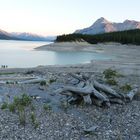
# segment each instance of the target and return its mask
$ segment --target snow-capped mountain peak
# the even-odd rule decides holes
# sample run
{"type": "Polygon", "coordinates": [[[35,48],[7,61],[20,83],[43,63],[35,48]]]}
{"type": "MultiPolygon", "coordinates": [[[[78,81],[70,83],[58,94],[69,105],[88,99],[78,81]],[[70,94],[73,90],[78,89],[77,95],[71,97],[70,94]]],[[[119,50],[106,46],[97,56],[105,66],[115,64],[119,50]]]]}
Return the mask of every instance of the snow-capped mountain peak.
{"type": "Polygon", "coordinates": [[[75,33],[86,34],[99,34],[108,32],[121,31],[135,29],[140,29],[140,22],[133,20],[125,20],[124,22],[120,23],[111,22],[104,18],[105,17],[100,17],[102,18],[97,19],[90,27],[75,31],[75,33]]]}
{"type": "Polygon", "coordinates": [[[97,19],[94,24],[105,24],[110,22],[103,17],[102,17],[98,19],[97,19]]]}

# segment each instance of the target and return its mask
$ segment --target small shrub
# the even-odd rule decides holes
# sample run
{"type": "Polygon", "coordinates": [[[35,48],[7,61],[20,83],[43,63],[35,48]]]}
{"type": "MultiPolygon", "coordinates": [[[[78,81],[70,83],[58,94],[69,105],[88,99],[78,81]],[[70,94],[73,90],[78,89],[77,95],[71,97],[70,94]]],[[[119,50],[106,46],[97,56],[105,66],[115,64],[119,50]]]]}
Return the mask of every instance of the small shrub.
{"type": "Polygon", "coordinates": [[[31,118],[32,124],[33,124],[36,129],[39,125],[38,121],[36,119],[35,113],[33,112],[31,112],[31,118]]]}
{"type": "Polygon", "coordinates": [[[26,107],[30,105],[32,100],[31,101],[31,97],[25,94],[24,94],[20,97],[15,97],[14,100],[9,109],[10,110],[13,112],[17,109],[19,117],[19,120],[21,125],[25,125],[26,123],[25,106],[26,107]]]}
{"type": "Polygon", "coordinates": [[[41,81],[40,84],[41,86],[45,86],[47,84],[45,80],[43,81],[41,81]]]}
{"type": "Polygon", "coordinates": [[[8,105],[9,111],[11,112],[15,112],[16,108],[16,105],[13,103],[12,103],[8,105]]]}
{"type": "Polygon", "coordinates": [[[31,112],[31,120],[33,124],[35,123],[36,119],[34,112],[31,112]]]}
{"type": "Polygon", "coordinates": [[[39,122],[37,120],[34,125],[34,127],[35,129],[39,127],[39,122]]]}
{"type": "Polygon", "coordinates": [[[34,72],[32,69],[31,71],[28,71],[24,74],[33,74],[34,72]]]}
{"type": "Polygon", "coordinates": [[[55,80],[57,79],[50,79],[49,82],[50,84],[57,81],[55,80]]]}
{"type": "MultiPolygon", "coordinates": [[[[25,126],[26,122],[26,111],[29,111],[25,109],[27,108],[25,107],[29,107],[29,110],[30,108],[32,112],[31,115],[31,120],[35,128],[37,128],[39,124],[37,120],[36,121],[36,117],[33,111],[35,110],[35,107],[33,106],[31,97],[25,94],[24,94],[22,95],[20,96],[22,97],[15,97],[12,103],[9,104],[7,103],[6,102],[2,104],[1,109],[5,109],[8,108],[10,112],[16,112],[18,115],[20,124],[25,126]]],[[[50,107],[48,106],[46,106],[47,110],[50,110],[50,107]]]]}
{"type": "Polygon", "coordinates": [[[21,100],[21,104],[24,106],[29,106],[30,105],[32,100],[31,97],[25,94],[23,94],[21,100]]]}
{"type": "Polygon", "coordinates": [[[8,103],[4,102],[1,106],[2,111],[3,110],[8,108],[8,103]]]}
{"type": "Polygon", "coordinates": [[[106,80],[107,84],[112,85],[118,85],[118,82],[114,79],[108,79],[106,80]]]}
{"type": "Polygon", "coordinates": [[[33,111],[35,110],[35,107],[32,103],[30,107],[32,112],[33,111]]]}
{"type": "Polygon", "coordinates": [[[31,97],[25,94],[23,94],[20,99],[20,97],[15,97],[14,100],[14,104],[17,106],[21,105],[22,106],[29,106],[30,105],[32,100],[31,97]]]}
{"type": "Polygon", "coordinates": [[[122,91],[127,92],[131,90],[132,90],[132,88],[130,84],[126,84],[122,86],[121,89],[122,91]]]}
{"type": "Polygon", "coordinates": [[[26,123],[26,117],[24,108],[20,107],[22,108],[19,108],[18,112],[19,110],[18,114],[19,112],[19,121],[21,125],[25,125],[26,123]]]}
{"type": "Polygon", "coordinates": [[[20,124],[25,126],[26,122],[25,108],[24,106],[20,105],[19,105],[15,108],[17,108],[19,120],[20,124]]]}
{"type": "Polygon", "coordinates": [[[112,70],[111,68],[107,69],[103,72],[105,78],[107,79],[111,79],[118,76],[118,74],[116,70],[112,70]]]}
{"type": "Polygon", "coordinates": [[[61,101],[61,108],[65,110],[67,110],[69,106],[69,103],[66,101],[61,101]]]}
{"type": "Polygon", "coordinates": [[[52,108],[49,104],[45,103],[47,104],[44,104],[43,109],[44,107],[44,110],[48,111],[52,109],[52,108]]]}

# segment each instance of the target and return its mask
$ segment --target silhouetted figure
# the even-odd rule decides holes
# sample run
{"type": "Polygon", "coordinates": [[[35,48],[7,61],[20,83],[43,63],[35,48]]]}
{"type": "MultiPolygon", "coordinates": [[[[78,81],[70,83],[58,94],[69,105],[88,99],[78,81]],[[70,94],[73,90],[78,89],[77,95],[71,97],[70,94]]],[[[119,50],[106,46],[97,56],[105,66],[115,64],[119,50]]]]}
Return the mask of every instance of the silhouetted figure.
{"type": "Polygon", "coordinates": [[[4,69],[9,67],[7,66],[9,65],[1,65],[1,68],[5,68],[4,69]]]}

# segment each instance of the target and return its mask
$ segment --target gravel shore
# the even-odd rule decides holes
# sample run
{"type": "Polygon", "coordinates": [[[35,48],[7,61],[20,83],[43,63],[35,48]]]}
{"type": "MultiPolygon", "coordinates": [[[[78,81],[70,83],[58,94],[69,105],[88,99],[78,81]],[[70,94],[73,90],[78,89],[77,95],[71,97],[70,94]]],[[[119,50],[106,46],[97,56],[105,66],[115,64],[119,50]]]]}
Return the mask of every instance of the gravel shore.
{"type": "Polygon", "coordinates": [[[26,140],[66,140],[64,139],[71,140],[94,140],[92,139],[99,140],[115,140],[119,139],[124,140],[140,140],[140,101],[134,101],[127,104],[123,106],[121,105],[114,105],[109,108],[99,108],[95,106],[80,106],[82,107],[73,106],[69,108],[65,111],[58,112],[48,111],[44,111],[41,107],[41,103],[37,102],[35,103],[36,107],[36,111],[37,117],[36,117],[39,123],[39,127],[35,129],[31,123],[28,119],[25,126],[20,125],[18,115],[11,113],[7,110],[0,110],[0,139],[3,140],[21,140],[19,139],[26,140]],[[97,126],[97,128],[94,132],[90,134],[84,132],[84,130],[94,126],[97,126]]]}
{"type": "MultiPolygon", "coordinates": [[[[102,72],[97,72],[94,68],[92,64],[85,65],[66,67],[42,67],[31,69],[10,69],[4,70],[5,74],[7,71],[7,77],[9,72],[13,72],[14,76],[18,75],[24,76],[31,75],[43,77],[47,79],[50,77],[56,77],[57,81],[49,85],[49,87],[41,89],[39,84],[29,84],[23,85],[15,84],[1,84],[0,89],[0,95],[4,95],[4,93],[10,95],[10,99],[13,99],[13,97],[23,93],[26,93],[31,96],[38,96],[42,98],[37,99],[32,101],[35,109],[34,111],[38,124],[39,124],[37,128],[35,128],[31,121],[30,114],[31,112],[27,111],[26,116],[26,125],[22,126],[19,122],[19,118],[18,113],[11,113],[8,109],[4,110],[0,110],[0,139],[3,140],[40,140],[94,140],[115,140],[119,139],[124,140],[136,140],[140,139],[140,130],[139,132],[140,124],[140,102],[139,98],[123,105],[119,105],[115,104],[108,108],[104,108],[98,107],[94,105],[67,105],[62,103],[65,101],[65,97],[61,95],[57,95],[53,91],[63,84],[71,81],[70,76],[69,78],[68,73],[79,73],[77,72],[84,73],[93,74],[98,77],[102,76],[102,72]],[[51,104],[51,110],[44,110],[43,106],[47,103],[51,104]],[[97,128],[92,133],[87,133],[85,130],[93,127],[97,128]]],[[[140,84],[140,77],[134,74],[128,75],[128,73],[119,79],[119,84],[131,83],[131,85],[140,84]]],[[[0,72],[3,73],[3,69],[0,72]]]]}
{"type": "MultiPolygon", "coordinates": [[[[120,88],[122,85],[129,84],[133,86],[136,85],[140,85],[140,47],[132,45],[107,44],[90,45],[84,42],[82,46],[78,43],[72,45],[71,43],[66,43],[70,48],[68,50],[65,43],[61,44],[59,50],[63,51],[77,51],[75,50],[92,51],[109,55],[115,55],[115,60],[95,61],[93,60],[91,63],[85,64],[62,66],[41,66],[34,68],[26,68],[0,69],[0,104],[3,104],[4,101],[13,102],[14,97],[21,95],[25,93],[33,99],[32,104],[34,107],[34,111],[27,107],[25,111],[26,117],[26,122],[25,126],[21,125],[19,119],[19,114],[16,112],[12,113],[7,109],[0,109],[0,140],[140,140],[140,91],[137,97],[136,96],[132,102],[126,102],[124,105],[112,104],[109,108],[105,107],[98,107],[94,105],[84,105],[86,104],[74,105],[66,104],[66,97],[63,95],[57,94],[53,92],[64,84],[73,84],[77,81],[70,78],[69,73],[85,73],[89,75],[95,75],[95,78],[102,82],[103,74],[102,74],[105,69],[110,68],[114,69],[118,72],[124,76],[117,78],[118,84],[111,87],[119,92],[121,92],[120,88]],[[42,78],[48,80],[52,79],[55,81],[48,83],[50,84],[42,87],[39,83],[31,84],[19,84],[16,82],[11,80],[13,77],[19,80],[19,77],[36,77],[42,78]],[[35,118],[38,124],[36,129],[31,119],[31,113],[34,112],[35,118]],[[44,105],[48,104],[50,108],[44,110],[44,105]],[[6,82],[9,78],[11,81],[6,82]],[[80,45],[80,47],[76,47],[80,45]]],[[[44,46],[38,49],[43,50],[52,50],[57,51],[58,44],[52,44],[52,46],[44,46]]]]}

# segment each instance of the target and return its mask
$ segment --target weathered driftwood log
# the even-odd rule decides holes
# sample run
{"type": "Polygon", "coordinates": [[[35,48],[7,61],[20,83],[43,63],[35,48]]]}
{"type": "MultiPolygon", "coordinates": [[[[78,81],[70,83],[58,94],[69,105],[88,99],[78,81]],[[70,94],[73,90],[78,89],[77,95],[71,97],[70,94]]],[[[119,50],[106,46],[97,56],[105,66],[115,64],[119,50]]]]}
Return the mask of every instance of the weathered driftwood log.
{"type": "Polygon", "coordinates": [[[30,84],[39,83],[44,79],[32,79],[34,80],[30,80],[20,81],[0,81],[0,84],[5,84],[10,83],[8,84],[12,83],[11,84],[15,83],[22,84],[30,84]]]}
{"type": "Polygon", "coordinates": [[[124,102],[124,101],[120,99],[115,98],[111,98],[110,101],[112,103],[118,104],[122,104],[123,106],[124,102]]]}
{"type": "Polygon", "coordinates": [[[96,88],[106,93],[106,94],[110,94],[110,95],[118,98],[122,98],[121,97],[117,92],[116,94],[116,91],[105,85],[101,84],[94,80],[93,84],[95,88],[96,88]]]}
{"type": "Polygon", "coordinates": [[[36,77],[26,77],[22,76],[18,77],[17,75],[17,77],[9,76],[3,76],[5,77],[0,77],[0,81],[9,80],[16,80],[14,81],[19,80],[27,80],[36,79],[36,77]]]}
{"type": "Polygon", "coordinates": [[[90,104],[91,106],[92,102],[90,95],[86,95],[88,96],[83,96],[84,103],[86,104],[90,104]]]}
{"type": "Polygon", "coordinates": [[[69,95],[69,93],[74,93],[72,94],[83,96],[92,95],[98,99],[102,101],[109,102],[109,100],[107,96],[102,94],[98,91],[92,86],[88,86],[90,85],[87,86],[83,88],[76,87],[70,86],[65,86],[62,88],[58,90],[56,90],[56,92],[64,95],[65,93],[65,95],[69,95]]]}
{"type": "Polygon", "coordinates": [[[78,87],[84,88],[86,86],[85,82],[82,81],[78,83],[77,86],[78,87]]]}
{"type": "Polygon", "coordinates": [[[87,87],[82,88],[78,87],[70,86],[64,86],[64,87],[58,90],[55,91],[58,92],[58,93],[68,95],[66,94],[70,92],[76,94],[74,95],[78,94],[76,95],[87,96],[89,93],[91,96],[92,92],[92,89],[87,87]]]}
{"type": "MultiPolygon", "coordinates": [[[[105,85],[98,83],[95,79],[94,81],[94,76],[91,76],[89,80],[90,81],[91,80],[92,81],[93,79],[93,86],[98,89],[106,93],[116,97],[121,98],[121,96],[117,93],[116,92],[116,91],[105,85]]],[[[71,76],[79,80],[79,81],[88,82],[84,80],[88,77],[86,77],[85,79],[83,79],[80,77],[76,75],[72,74],[70,74],[71,76]]]]}
{"type": "Polygon", "coordinates": [[[45,80],[43,78],[35,78],[37,79],[28,80],[17,82],[20,84],[28,84],[41,83],[39,82],[43,81],[45,80]]]}
{"type": "Polygon", "coordinates": [[[84,81],[85,83],[85,80],[79,76],[71,73],[69,73],[69,75],[76,79],[78,79],[80,81],[84,81]]]}
{"type": "Polygon", "coordinates": [[[132,101],[134,97],[138,92],[138,87],[135,87],[134,89],[129,92],[126,96],[126,99],[130,100],[131,101],[132,101]]]}
{"type": "Polygon", "coordinates": [[[127,99],[132,100],[134,96],[135,96],[138,91],[138,88],[136,88],[129,92],[126,96],[122,94],[117,93],[117,92],[110,87],[106,85],[102,84],[95,80],[94,75],[91,75],[89,78],[89,75],[82,75],[68,74],[79,81],[77,84],[78,85],[68,86],[70,85],[66,85],[55,91],[63,95],[69,96],[71,97],[69,101],[70,102],[82,101],[81,100],[81,99],[87,104],[94,104],[98,106],[101,106],[105,104],[105,105],[110,106],[110,103],[124,104],[125,100],[123,99],[127,99]]]}
{"type": "Polygon", "coordinates": [[[98,128],[98,126],[94,125],[96,126],[93,126],[87,129],[84,129],[84,132],[87,134],[94,133],[98,128]]]}
{"type": "Polygon", "coordinates": [[[93,95],[98,99],[102,101],[109,102],[109,98],[104,94],[104,95],[97,90],[93,87],[92,88],[93,94],[91,95],[93,95]]]}
{"type": "Polygon", "coordinates": [[[44,81],[44,79],[39,77],[25,77],[21,76],[23,77],[1,77],[0,80],[0,84],[14,83],[23,84],[29,84],[38,83],[42,81],[44,81]]]}

